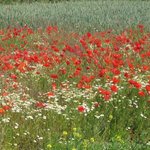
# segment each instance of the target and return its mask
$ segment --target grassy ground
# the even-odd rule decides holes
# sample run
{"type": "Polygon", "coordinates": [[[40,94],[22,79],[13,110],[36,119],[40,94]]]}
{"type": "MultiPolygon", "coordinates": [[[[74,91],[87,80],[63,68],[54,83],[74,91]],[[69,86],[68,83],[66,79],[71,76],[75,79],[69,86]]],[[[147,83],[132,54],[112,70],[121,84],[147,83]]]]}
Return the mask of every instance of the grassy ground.
{"type": "Polygon", "coordinates": [[[0,5],[0,27],[3,27],[11,25],[12,26],[22,25],[26,24],[32,27],[44,27],[49,24],[56,25],[60,28],[72,30],[81,32],[90,31],[102,30],[110,28],[116,31],[119,31],[127,27],[135,27],[139,23],[144,24],[148,30],[149,29],[150,19],[150,1],[131,1],[125,0],[127,1],[93,1],[69,2],[65,2],[54,4],[48,4],[34,3],[29,5],[27,4],[5,5],[0,5]]]}
{"type": "Polygon", "coordinates": [[[110,31],[91,34],[80,35],[76,33],[69,33],[60,31],[55,27],[49,27],[43,30],[33,30],[26,26],[22,28],[0,30],[0,59],[1,63],[0,68],[0,137],[0,149],[5,150],[46,150],[50,149],[57,150],[93,150],[106,149],[110,150],[121,149],[126,150],[130,149],[149,150],[150,130],[150,86],[149,49],[150,43],[149,39],[150,33],[143,30],[143,26],[139,26],[136,30],[130,29],[118,35],[110,32],[110,31]]]}
{"type": "Polygon", "coordinates": [[[150,1],[81,1],[79,2],[65,2],[54,4],[35,3],[31,4],[0,5],[0,100],[0,150],[117,150],[150,150],[150,95],[150,54],[149,50],[150,46],[150,1]]]}

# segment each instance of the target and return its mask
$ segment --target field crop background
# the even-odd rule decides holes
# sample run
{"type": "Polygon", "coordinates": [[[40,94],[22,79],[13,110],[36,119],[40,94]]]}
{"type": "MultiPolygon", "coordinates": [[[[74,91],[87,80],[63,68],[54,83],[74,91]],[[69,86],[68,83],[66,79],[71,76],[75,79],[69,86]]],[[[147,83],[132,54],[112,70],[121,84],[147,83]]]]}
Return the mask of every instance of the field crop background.
{"type": "Polygon", "coordinates": [[[129,0],[123,1],[103,1],[83,1],[52,3],[54,4],[44,3],[19,4],[15,5],[0,5],[0,27],[4,27],[9,25],[14,26],[18,25],[18,26],[26,24],[34,28],[41,27],[45,27],[49,24],[52,25],[56,25],[60,28],[66,29],[72,31],[72,30],[80,32],[95,31],[101,31],[109,28],[115,30],[116,32],[128,27],[134,27],[138,24],[144,24],[147,29],[149,29],[150,19],[150,1],[127,1],[129,0]]]}
{"type": "Polygon", "coordinates": [[[150,1],[133,0],[129,1],[114,0],[98,1],[83,0],[71,1],[57,1],[42,0],[37,2],[30,0],[24,2],[24,0],[0,0],[0,104],[0,150],[117,150],[150,150],[150,1]]]}

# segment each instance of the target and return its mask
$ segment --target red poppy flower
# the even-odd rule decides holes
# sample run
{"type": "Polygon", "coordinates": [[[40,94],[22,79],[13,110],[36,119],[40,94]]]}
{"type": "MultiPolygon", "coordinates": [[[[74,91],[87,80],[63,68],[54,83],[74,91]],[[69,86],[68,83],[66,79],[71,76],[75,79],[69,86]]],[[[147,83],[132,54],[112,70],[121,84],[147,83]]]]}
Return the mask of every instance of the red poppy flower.
{"type": "Polygon", "coordinates": [[[15,80],[17,79],[17,76],[15,74],[11,74],[10,77],[15,80]]]}
{"type": "Polygon", "coordinates": [[[130,75],[128,73],[124,73],[124,75],[126,78],[130,78],[130,75]]]}
{"type": "Polygon", "coordinates": [[[49,98],[54,96],[54,93],[52,92],[48,92],[47,94],[49,98]]]}
{"type": "Polygon", "coordinates": [[[145,95],[144,91],[140,91],[138,92],[139,96],[145,96],[145,95]]]}
{"type": "Polygon", "coordinates": [[[58,77],[58,75],[56,74],[52,74],[49,76],[53,79],[57,79],[58,77]]]}
{"type": "Polygon", "coordinates": [[[113,85],[110,87],[113,92],[117,92],[118,90],[117,86],[113,85]]]}
{"type": "Polygon", "coordinates": [[[55,90],[56,90],[57,86],[56,83],[52,83],[52,89],[55,90]]]}
{"type": "Polygon", "coordinates": [[[107,69],[101,69],[99,73],[100,78],[101,77],[105,77],[103,76],[108,72],[107,69]]]}
{"type": "Polygon", "coordinates": [[[115,76],[112,80],[113,83],[116,84],[120,82],[121,81],[117,78],[115,76]]]}
{"type": "Polygon", "coordinates": [[[142,28],[143,30],[144,26],[143,24],[139,24],[138,26],[141,30],[142,28]]]}
{"type": "Polygon", "coordinates": [[[18,69],[20,72],[24,72],[25,71],[25,67],[28,65],[24,62],[21,62],[18,67],[18,69]]]}
{"type": "Polygon", "coordinates": [[[5,111],[3,108],[0,108],[0,115],[2,115],[6,112],[5,111]]]}
{"type": "Polygon", "coordinates": [[[82,113],[83,112],[85,112],[85,107],[80,105],[79,107],[78,105],[78,111],[82,113]]]}
{"type": "Polygon", "coordinates": [[[36,102],[35,106],[38,108],[42,108],[46,107],[46,104],[42,102],[36,102]]]}
{"type": "Polygon", "coordinates": [[[129,80],[129,83],[139,89],[140,87],[141,89],[141,84],[136,81],[132,80],[129,80]]]}
{"type": "Polygon", "coordinates": [[[3,109],[6,111],[10,109],[11,107],[7,105],[6,105],[2,107],[4,108],[3,109]]]}
{"type": "Polygon", "coordinates": [[[150,94],[150,85],[146,85],[146,87],[145,87],[147,92],[150,94]]]}

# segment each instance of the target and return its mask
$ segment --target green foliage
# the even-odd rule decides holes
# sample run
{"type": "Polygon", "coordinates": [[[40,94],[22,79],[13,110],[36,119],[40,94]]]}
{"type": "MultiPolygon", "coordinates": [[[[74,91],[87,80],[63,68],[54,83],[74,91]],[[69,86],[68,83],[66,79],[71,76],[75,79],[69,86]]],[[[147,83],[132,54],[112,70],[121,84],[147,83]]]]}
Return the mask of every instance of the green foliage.
{"type": "Polygon", "coordinates": [[[26,24],[30,26],[35,28],[40,27],[45,27],[48,25],[56,25],[60,28],[66,29],[70,31],[86,32],[89,31],[101,31],[107,29],[112,29],[116,31],[119,31],[125,28],[134,27],[140,23],[145,25],[147,29],[150,29],[150,8],[150,2],[144,1],[83,1],[79,2],[68,2],[48,4],[46,3],[33,3],[29,5],[27,4],[4,5],[0,5],[0,27],[2,28],[10,25],[13,26],[22,26],[26,24]]]}
{"type": "MultiPolygon", "coordinates": [[[[58,2],[71,1],[94,1],[92,0],[0,0],[0,3],[5,4],[21,3],[28,3],[41,2],[47,2],[45,3],[50,2],[58,2]]],[[[131,1],[150,1],[148,0],[128,0],[131,1]]],[[[111,0],[114,1],[121,1],[119,0],[111,0]]],[[[103,1],[105,0],[100,0],[103,1]]]]}
{"type": "Polygon", "coordinates": [[[0,3],[6,4],[19,3],[25,3],[23,2],[27,3],[40,2],[57,2],[66,1],[70,1],[68,0],[0,0],[0,3]]]}

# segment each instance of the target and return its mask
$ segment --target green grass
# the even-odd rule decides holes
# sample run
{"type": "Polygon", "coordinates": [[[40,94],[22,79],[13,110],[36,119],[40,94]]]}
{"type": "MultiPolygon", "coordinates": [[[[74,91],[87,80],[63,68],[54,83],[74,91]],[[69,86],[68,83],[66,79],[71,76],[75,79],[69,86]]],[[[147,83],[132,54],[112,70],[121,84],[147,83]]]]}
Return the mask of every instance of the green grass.
{"type": "MultiPolygon", "coordinates": [[[[15,81],[6,82],[11,72],[4,73],[4,77],[0,77],[0,94],[2,95],[3,89],[8,88],[9,96],[0,96],[0,105],[8,99],[14,101],[17,105],[13,111],[6,111],[5,115],[0,116],[0,150],[88,150],[150,150],[150,119],[149,114],[150,106],[146,103],[150,96],[142,97],[138,96],[138,90],[134,88],[129,90],[122,74],[121,79],[123,82],[117,86],[121,87],[125,87],[125,90],[120,90],[118,94],[113,97],[109,103],[103,101],[102,97],[95,94],[97,85],[106,87],[110,85],[105,84],[105,79],[101,79],[94,82],[95,86],[92,90],[78,90],[74,84],[70,84],[68,90],[64,91],[61,88],[55,91],[57,96],[53,98],[49,98],[44,94],[52,90],[52,84],[53,80],[49,78],[51,73],[57,73],[61,67],[67,68],[67,75],[61,75],[56,83],[59,86],[61,82],[68,83],[67,79],[70,83],[79,82],[79,78],[71,79],[66,78],[74,72],[75,67],[72,63],[68,68],[64,59],[61,64],[56,66],[52,69],[47,69],[35,63],[29,64],[41,72],[41,75],[35,74],[34,70],[25,74],[18,71],[14,71],[18,78],[19,88],[15,89],[12,85],[16,83],[15,81]],[[92,108],[94,102],[100,102],[100,107],[96,108],[89,113],[86,114],[77,112],[78,105],[87,103],[89,108],[92,108]],[[35,107],[37,101],[46,102],[51,108],[45,109],[35,107]],[[27,100],[23,101],[25,97],[27,100]]],[[[3,47],[5,49],[4,56],[8,53],[13,54],[13,49],[9,44],[15,44],[18,50],[30,50],[38,52],[42,51],[34,46],[43,45],[48,48],[55,41],[59,41],[57,46],[61,50],[63,46],[62,43],[64,41],[71,45],[78,43],[80,39],[71,37],[66,31],[74,31],[78,33],[101,31],[108,29],[113,29],[116,33],[126,28],[135,27],[139,24],[144,24],[146,30],[150,30],[150,1],[124,1],[118,0],[102,1],[84,1],[52,3],[40,3],[5,5],[0,4],[0,28],[24,26],[26,24],[31,27],[35,28],[35,34],[29,35],[24,39],[18,37],[2,41],[3,35],[0,35],[0,48],[3,47]],[[38,27],[46,27],[49,25],[56,25],[64,30],[59,31],[58,35],[54,33],[49,36],[45,33],[39,34],[36,31],[38,27]],[[24,42],[24,40],[28,41],[24,48],[20,47],[24,42]]],[[[137,79],[144,85],[148,80],[149,71],[142,73],[137,70],[137,79]]],[[[137,65],[139,63],[142,67],[142,62],[145,62],[145,65],[149,64],[148,56],[144,61],[134,59],[137,65]]],[[[139,58],[139,54],[130,52],[128,57],[139,58]]],[[[138,39],[142,33],[138,32],[131,40],[138,39]]],[[[148,51],[149,41],[147,40],[145,44],[145,51],[148,51]]],[[[90,64],[92,69],[91,73],[96,72],[94,64],[90,64]]],[[[83,69],[88,63],[83,60],[82,65],[83,69]]],[[[102,57],[97,60],[103,64],[102,57]]],[[[0,51],[1,57],[3,58],[3,52],[0,51]]],[[[18,59],[22,62],[22,57],[18,59]]],[[[87,73],[83,71],[83,75],[87,73]]],[[[68,59],[72,56],[67,56],[68,59]]]]}
{"type": "Polygon", "coordinates": [[[129,27],[134,27],[140,23],[145,25],[148,30],[150,29],[150,1],[131,1],[125,0],[127,1],[85,1],[67,2],[53,3],[55,4],[49,3],[38,3],[26,4],[4,5],[0,4],[0,27],[2,28],[10,25],[13,26],[22,26],[25,24],[35,28],[38,27],[44,27],[48,25],[56,25],[61,28],[66,29],[70,31],[78,31],[80,32],[95,31],[99,30],[100,31],[107,29],[112,29],[118,32],[123,29],[129,27]]]}
{"type": "Polygon", "coordinates": [[[109,140],[103,140],[108,136],[109,132],[104,133],[100,135],[103,129],[104,128],[99,128],[100,124],[106,126],[106,131],[109,126],[115,126],[110,124],[114,122],[107,122],[106,119],[99,119],[99,123],[93,118],[92,122],[97,123],[90,125],[88,119],[91,121],[92,117],[84,118],[84,116],[78,116],[79,120],[78,119],[66,120],[66,118],[51,111],[39,110],[30,114],[29,110],[24,110],[24,112],[15,113],[7,114],[6,118],[10,118],[10,122],[8,123],[1,121],[0,127],[2,132],[0,133],[1,141],[0,149],[3,150],[49,150],[48,145],[52,145],[52,150],[71,150],[75,147],[78,150],[83,150],[84,147],[87,150],[117,150],[115,149],[124,150],[149,150],[150,146],[146,142],[142,141],[145,140],[146,136],[149,137],[147,132],[141,136],[141,141],[136,140],[130,141],[128,136],[126,136],[126,140],[122,138],[124,138],[124,133],[130,131],[121,131],[122,125],[118,123],[118,133],[111,128],[110,132],[111,132],[115,135],[109,140]],[[93,126],[95,131],[95,129],[97,125],[97,134],[91,130],[93,126]],[[77,126],[81,125],[81,128],[75,128],[76,124],[77,126]],[[121,127],[119,130],[119,125],[121,127]],[[46,119],[43,117],[46,116],[46,119]],[[67,135],[64,134],[67,133],[67,135]],[[42,139],[39,138],[42,137],[42,139]]]}

